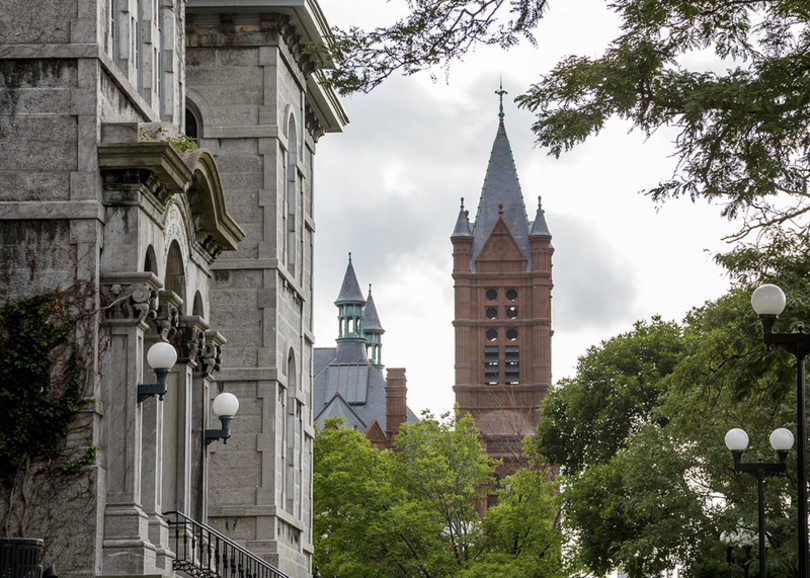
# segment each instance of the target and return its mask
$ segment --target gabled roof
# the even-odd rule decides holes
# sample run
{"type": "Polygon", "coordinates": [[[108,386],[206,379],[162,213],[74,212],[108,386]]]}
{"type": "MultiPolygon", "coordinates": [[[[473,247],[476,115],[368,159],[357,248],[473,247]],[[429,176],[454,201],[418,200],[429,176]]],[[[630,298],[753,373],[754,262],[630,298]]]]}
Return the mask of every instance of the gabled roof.
{"type": "Polygon", "coordinates": [[[339,394],[334,394],[328,403],[315,418],[314,421],[317,426],[322,428],[325,420],[331,417],[339,417],[345,419],[347,427],[353,427],[361,431],[365,431],[367,426],[352,408],[339,394]]]}
{"type": "Polygon", "coordinates": [[[503,218],[526,258],[528,264],[531,253],[528,237],[528,219],[511,150],[502,118],[501,119],[492,149],[476,217],[473,234],[471,271],[475,271],[475,260],[489,237],[499,216],[499,205],[503,204],[503,218]]]}

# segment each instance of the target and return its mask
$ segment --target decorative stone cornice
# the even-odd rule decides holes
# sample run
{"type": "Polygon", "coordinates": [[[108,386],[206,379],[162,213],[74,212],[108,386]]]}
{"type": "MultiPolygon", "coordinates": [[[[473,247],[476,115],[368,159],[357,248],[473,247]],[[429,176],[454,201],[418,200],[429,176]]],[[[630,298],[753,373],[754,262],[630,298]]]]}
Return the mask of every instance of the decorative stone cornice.
{"type": "MultiPolygon", "coordinates": [[[[189,236],[196,241],[211,263],[225,250],[234,250],[246,234],[227,212],[221,180],[215,160],[209,151],[201,149],[186,153],[179,153],[167,142],[114,142],[99,144],[98,149],[99,164],[104,182],[104,203],[108,206],[139,206],[143,196],[148,196],[157,210],[163,213],[175,194],[185,195],[191,208],[192,218],[189,236]]],[[[139,138],[138,124],[130,123],[119,125],[106,125],[103,133],[111,139],[128,140],[139,138]]]]}
{"type": "Polygon", "coordinates": [[[141,272],[137,273],[113,274],[106,275],[101,279],[100,288],[104,324],[145,324],[156,317],[158,304],[158,292],[162,285],[161,281],[151,272],[141,272]]]}
{"type": "Polygon", "coordinates": [[[277,33],[287,47],[297,64],[305,78],[308,78],[318,67],[306,50],[306,44],[289,15],[280,13],[260,13],[261,30],[266,31],[272,31],[277,33]]]}

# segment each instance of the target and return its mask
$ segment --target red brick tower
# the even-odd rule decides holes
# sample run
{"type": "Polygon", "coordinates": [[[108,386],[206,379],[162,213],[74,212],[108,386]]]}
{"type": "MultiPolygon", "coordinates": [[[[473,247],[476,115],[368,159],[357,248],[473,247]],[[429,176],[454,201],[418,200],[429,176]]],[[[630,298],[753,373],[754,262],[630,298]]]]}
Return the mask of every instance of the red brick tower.
{"type": "Polygon", "coordinates": [[[523,462],[521,440],[532,432],[539,419],[538,407],[551,383],[551,272],[553,248],[543,212],[539,205],[534,221],[528,220],[511,151],[503,123],[503,109],[501,100],[500,120],[475,221],[472,225],[463,206],[451,239],[453,244],[455,295],[455,396],[462,415],[469,413],[475,418],[489,455],[503,460],[500,476],[514,472],[523,462]]]}

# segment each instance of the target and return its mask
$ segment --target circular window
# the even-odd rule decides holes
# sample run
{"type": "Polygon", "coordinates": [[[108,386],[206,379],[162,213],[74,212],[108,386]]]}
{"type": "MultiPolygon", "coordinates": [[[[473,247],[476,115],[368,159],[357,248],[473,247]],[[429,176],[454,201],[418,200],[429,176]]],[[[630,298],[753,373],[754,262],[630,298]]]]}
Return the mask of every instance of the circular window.
{"type": "Polygon", "coordinates": [[[506,336],[508,340],[513,341],[517,339],[518,335],[518,331],[515,329],[510,329],[506,331],[506,336]]]}
{"type": "Polygon", "coordinates": [[[506,297],[509,301],[513,301],[516,300],[517,296],[517,291],[514,289],[508,289],[506,293],[506,297]]]}
{"type": "Polygon", "coordinates": [[[486,338],[490,341],[494,341],[496,340],[498,335],[498,331],[495,329],[488,329],[486,332],[486,338]]]}
{"type": "Polygon", "coordinates": [[[506,310],[506,314],[509,319],[515,319],[517,316],[517,308],[513,306],[514,307],[508,307],[506,310]]]}
{"type": "Polygon", "coordinates": [[[493,319],[497,318],[498,314],[497,308],[493,307],[488,307],[486,310],[486,314],[487,318],[492,319],[493,319]]]}
{"type": "Polygon", "coordinates": [[[498,295],[498,294],[497,290],[493,289],[488,289],[485,294],[486,295],[486,299],[492,301],[497,299],[498,295]]]}

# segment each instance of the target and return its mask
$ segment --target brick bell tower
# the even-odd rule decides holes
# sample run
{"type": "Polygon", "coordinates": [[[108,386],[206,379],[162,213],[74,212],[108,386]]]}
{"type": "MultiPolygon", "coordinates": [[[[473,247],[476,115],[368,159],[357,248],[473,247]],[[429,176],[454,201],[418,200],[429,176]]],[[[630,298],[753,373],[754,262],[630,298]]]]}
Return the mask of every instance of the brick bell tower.
{"type": "Polygon", "coordinates": [[[475,418],[489,456],[504,460],[498,475],[506,476],[525,463],[520,440],[532,433],[539,420],[538,407],[551,383],[551,327],[552,253],[551,238],[540,203],[533,222],[528,219],[511,150],[503,122],[503,94],[502,88],[496,92],[500,97],[499,123],[475,220],[472,224],[463,204],[451,239],[453,246],[453,274],[455,294],[455,396],[462,415],[469,413],[475,418]]]}

